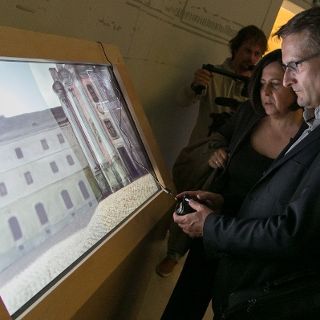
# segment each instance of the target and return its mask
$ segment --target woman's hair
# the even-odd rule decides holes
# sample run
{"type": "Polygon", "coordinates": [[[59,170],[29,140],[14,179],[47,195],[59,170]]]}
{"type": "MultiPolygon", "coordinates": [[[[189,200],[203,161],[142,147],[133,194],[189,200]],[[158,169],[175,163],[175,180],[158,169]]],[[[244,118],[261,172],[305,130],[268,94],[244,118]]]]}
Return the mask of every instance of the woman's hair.
{"type": "MultiPolygon", "coordinates": [[[[276,49],[263,57],[256,66],[250,79],[248,88],[249,98],[252,106],[256,112],[262,114],[266,114],[262,105],[260,92],[262,72],[266,66],[274,62],[278,62],[281,67],[282,65],[282,56],[281,49],[276,49]]],[[[296,101],[290,106],[290,110],[297,110],[299,107],[296,101]]]]}
{"type": "Polygon", "coordinates": [[[231,52],[232,58],[233,59],[236,52],[245,42],[250,41],[251,41],[259,46],[262,54],[267,50],[267,39],[263,31],[254,25],[249,25],[239,30],[235,37],[230,40],[229,43],[229,47],[231,52]]]}

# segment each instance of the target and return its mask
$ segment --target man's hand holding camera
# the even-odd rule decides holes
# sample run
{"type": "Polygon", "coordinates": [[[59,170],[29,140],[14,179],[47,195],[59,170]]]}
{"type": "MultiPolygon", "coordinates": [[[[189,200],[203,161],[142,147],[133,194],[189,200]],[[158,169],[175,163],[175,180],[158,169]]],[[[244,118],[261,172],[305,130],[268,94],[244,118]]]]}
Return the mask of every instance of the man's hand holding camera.
{"type": "Polygon", "coordinates": [[[210,214],[219,212],[222,206],[224,201],[223,197],[219,194],[209,192],[201,191],[187,191],[177,195],[177,199],[181,198],[187,194],[191,198],[188,203],[191,208],[195,210],[193,212],[182,216],[175,213],[174,211],[173,216],[174,222],[177,223],[182,230],[191,237],[201,237],[203,234],[203,229],[204,223],[208,215],[210,214]]]}

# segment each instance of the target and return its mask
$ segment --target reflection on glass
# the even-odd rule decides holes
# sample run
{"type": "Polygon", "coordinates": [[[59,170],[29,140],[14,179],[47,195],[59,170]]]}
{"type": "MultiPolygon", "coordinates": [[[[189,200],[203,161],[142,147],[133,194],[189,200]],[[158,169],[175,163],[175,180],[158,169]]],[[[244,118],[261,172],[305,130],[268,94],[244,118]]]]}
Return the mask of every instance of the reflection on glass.
{"type": "Polygon", "coordinates": [[[147,157],[110,66],[99,65],[57,64],[38,62],[12,61],[0,61],[0,258],[0,295],[11,314],[19,314],[30,300],[82,256],[154,194],[158,191],[158,187],[149,171],[151,170],[147,157]]]}

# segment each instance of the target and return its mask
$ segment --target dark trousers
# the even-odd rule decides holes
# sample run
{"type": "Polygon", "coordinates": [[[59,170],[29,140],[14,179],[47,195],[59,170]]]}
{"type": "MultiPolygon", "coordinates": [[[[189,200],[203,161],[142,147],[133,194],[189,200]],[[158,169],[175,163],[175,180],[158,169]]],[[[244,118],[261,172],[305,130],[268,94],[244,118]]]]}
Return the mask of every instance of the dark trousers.
{"type": "Polygon", "coordinates": [[[163,320],[189,320],[187,319],[193,320],[202,319],[212,298],[212,288],[213,278],[215,273],[216,261],[210,261],[206,258],[203,247],[202,239],[194,239],[191,244],[190,249],[181,273],[163,314],[161,318],[163,320]]]}

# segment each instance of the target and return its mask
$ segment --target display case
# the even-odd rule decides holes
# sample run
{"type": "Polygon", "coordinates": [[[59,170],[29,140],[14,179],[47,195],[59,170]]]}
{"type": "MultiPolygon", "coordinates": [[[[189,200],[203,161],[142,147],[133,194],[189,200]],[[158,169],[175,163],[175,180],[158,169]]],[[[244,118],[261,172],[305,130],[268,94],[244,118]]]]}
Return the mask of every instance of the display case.
{"type": "Polygon", "coordinates": [[[0,27],[0,150],[0,293],[3,303],[0,310],[7,318],[42,319],[59,319],[71,317],[151,229],[170,207],[175,199],[163,190],[172,186],[164,167],[145,115],[131,84],[122,59],[117,49],[107,44],[0,27]]]}

